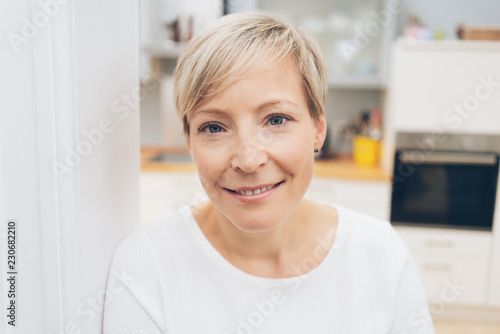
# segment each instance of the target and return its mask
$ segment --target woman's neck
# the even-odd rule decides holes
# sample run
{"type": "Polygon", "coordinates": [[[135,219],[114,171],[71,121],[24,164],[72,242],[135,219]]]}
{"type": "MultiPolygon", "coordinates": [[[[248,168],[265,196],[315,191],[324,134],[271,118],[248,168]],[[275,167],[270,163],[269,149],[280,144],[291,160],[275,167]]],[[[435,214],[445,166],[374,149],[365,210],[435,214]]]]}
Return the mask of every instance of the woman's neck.
{"type": "Polygon", "coordinates": [[[304,199],[291,214],[275,228],[265,232],[251,233],[240,230],[209,202],[204,203],[192,209],[193,214],[204,234],[218,252],[231,263],[245,272],[264,277],[289,277],[299,275],[311,270],[311,266],[316,261],[316,267],[321,262],[329,249],[324,249],[331,246],[337,225],[336,210],[332,208],[322,206],[304,199]],[[304,267],[304,260],[309,258],[307,268],[304,267]],[[320,251],[318,247],[324,248],[320,251]]]}

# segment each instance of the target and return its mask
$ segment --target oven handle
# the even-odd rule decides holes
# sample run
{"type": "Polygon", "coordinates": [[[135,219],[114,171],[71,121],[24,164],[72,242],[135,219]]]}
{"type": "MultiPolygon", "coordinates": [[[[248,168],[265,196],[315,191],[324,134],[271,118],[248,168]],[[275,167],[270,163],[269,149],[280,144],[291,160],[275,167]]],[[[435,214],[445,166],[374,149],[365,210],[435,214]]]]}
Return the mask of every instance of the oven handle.
{"type": "Polygon", "coordinates": [[[416,151],[420,154],[414,154],[415,151],[402,151],[399,156],[399,160],[404,163],[419,164],[463,164],[486,165],[490,166],[497,164],[497,155],[490,153],[459,153],[461,152],[446,153],[442,152],[436,153],[431,152],[426,155],[422,155],[422,151],[416,151]]]}

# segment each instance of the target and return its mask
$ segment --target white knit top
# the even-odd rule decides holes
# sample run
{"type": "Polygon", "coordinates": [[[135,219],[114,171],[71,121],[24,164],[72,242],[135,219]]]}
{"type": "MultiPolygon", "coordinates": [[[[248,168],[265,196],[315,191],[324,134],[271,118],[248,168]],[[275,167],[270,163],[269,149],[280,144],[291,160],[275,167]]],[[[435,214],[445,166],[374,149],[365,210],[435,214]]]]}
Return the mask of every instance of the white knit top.
{"type": "Polygon", "coordinates": [[[276,334],[369,333],[373,334],[434,333],[425,293],[415,264],[405,244],[390,223],[335,205],[325,204],[337,208],[339,216],[338,227],[334,242],[322,262],[306,274],[282,279],[257,277],[240,270],[225,259],[208,241],[192,215],[189,206],[185,206],[154,221],[141,226],[121,243],[115,252],[111,265],[104,312],[103,334],[149,333],[190,333],[244,334],[257,333],[276,334]]]}

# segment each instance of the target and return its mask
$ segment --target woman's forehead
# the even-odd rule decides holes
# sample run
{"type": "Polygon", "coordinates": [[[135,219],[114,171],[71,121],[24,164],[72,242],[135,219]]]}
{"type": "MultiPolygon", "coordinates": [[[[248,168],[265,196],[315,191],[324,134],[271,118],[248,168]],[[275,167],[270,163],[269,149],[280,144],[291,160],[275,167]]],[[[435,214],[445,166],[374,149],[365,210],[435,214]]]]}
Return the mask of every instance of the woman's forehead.
{"type": "Polygon", "coordinates": [[[237,79],[233,78],[230,83],[226,83],[225,88],[215,93],[211,93],[212,97],[207,99],[190,113],[190,119],[198,112],[208,109],[217,109],[221,108],[226,104],[240,102],[247,106],[251,105],[254,110],[259,111],[276,106],[280,106],[297,107],[306,102],[306,96],[302,81],[295,61],[289,57],[278,62],[262,64],[237,79]]]}

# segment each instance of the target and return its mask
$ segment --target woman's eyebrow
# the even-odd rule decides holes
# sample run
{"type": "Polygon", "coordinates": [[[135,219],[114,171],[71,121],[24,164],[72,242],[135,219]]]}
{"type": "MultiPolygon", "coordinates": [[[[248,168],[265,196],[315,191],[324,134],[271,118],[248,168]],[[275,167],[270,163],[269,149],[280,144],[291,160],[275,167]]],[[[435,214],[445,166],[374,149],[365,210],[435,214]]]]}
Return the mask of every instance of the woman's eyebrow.
{"type": "Polygon", "coordinates": [[[194,118],[195,116],[202,113],[215,114],[221,115],[225,115],[228,114],[224,111],[220,109],[212,108],[208,108],[210,109],[205,109],[197,110],[192,113],[190,117],[190,119],[194,118]]]}
{"type": "Polygon", "coordinates": [[[260,111],[264,110],[272,106],[283,104],[289,105],[294,107],[298,107],[297,104],[288,100],[282,99],[278,99],[280,100],[271,100],[263,103],[258,106],[257,110],[260,111]]]}
{"type": "MultiPolygon", "coordinates": [[[[287,105],[294,107],[298,107],[299,106],[295,103],[291,101],[284,99],[275,99],[273,100],[267,101],[259,105],[256,109],[259,112],[263,111],[273,106],[282,104],[287,105]]],[[[209,108],[205,109],[202,109],[194,111],[190,117],[190,119],[192,119],[197,115],[204,113],[222,115],[224,116],[228,114],[224,111],[225,110],[214,108],[209,108]]]]}

